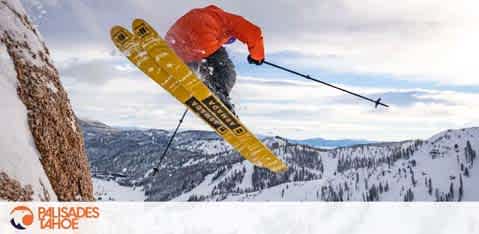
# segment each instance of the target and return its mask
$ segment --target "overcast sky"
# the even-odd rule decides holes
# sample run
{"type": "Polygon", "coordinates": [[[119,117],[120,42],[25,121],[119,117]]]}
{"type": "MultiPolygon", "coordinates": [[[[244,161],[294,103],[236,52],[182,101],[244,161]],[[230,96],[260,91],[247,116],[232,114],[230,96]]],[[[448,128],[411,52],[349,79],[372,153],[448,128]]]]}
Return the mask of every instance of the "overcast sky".
{"type": "MultiPolygon", "coordinates": [[[[247,49],[239,42],[227,48],[237,67],[239,76],[232,95],[241,118],[251,130],[257,133],[300,139],[314,137],[335,138],[357,138],[375,140],[402,140],[414,138],[427,138],[443,129],[479,126],[479,80],[476,72],[479,62],[478,2],[463,0],[416,0],[412,1],[358,0],[248,1],[218,1],[92,0],[22,0],[44,37],[62,77],[75,111],[79,117],[101,121],[111,125],[170,129],[174,128],[184,108],[159,87],[141,73],[115,50],[109,38],[109,29],[117,23],[128,27],[134,18],[145,18],[163,35],[175,20],[190,9],[214,4],[244,17],[262,27],[268,60],[302,71],[374,98],[381,97],[392,106],[388,109],[374,109],[373,105],[323,86],[306,81],[266,66],[256,67],[245,63],[247,49]]],[[[185,124],[184,129],[208,129],[191,114],[185,124]]]]}

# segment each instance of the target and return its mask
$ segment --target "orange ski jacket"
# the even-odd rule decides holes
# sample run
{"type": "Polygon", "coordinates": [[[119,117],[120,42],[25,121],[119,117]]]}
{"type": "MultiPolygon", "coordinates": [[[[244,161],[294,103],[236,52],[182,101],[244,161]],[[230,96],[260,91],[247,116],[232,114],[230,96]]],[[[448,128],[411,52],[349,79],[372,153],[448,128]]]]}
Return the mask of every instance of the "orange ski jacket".
{"type": "Polygon", "coordinates": [[[226,12],[213,5],[207,6],[209,7],[193,9],[177,20],[167,33],[165,38],[178,55],[187,63],[198,61],[211,55],[227,42],[232,37],[237,38],[248,46],[249,53],[252,58],[256,60],[260,60],[264,59],[264,49],[262,33],[260,28],[242,17],[237,15],[226,12]]]}

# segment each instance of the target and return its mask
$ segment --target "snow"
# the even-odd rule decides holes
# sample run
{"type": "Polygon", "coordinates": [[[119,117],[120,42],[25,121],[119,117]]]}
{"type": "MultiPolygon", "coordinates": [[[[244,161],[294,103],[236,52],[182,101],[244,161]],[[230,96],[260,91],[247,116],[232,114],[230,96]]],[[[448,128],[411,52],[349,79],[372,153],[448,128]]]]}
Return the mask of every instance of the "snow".
{"type": "Polygon", "coordinates": [[[76,121],[72,119],[71,121],[70,119],[70,124],[72,128],[75,132],[78,132],[76,125],[76,121]]]}
{"type": "Polygon", "coordinates": [[[323,180],[316,180],[318,181],[298,182],[294,182],[282,184],[274,187],[257,192],[249,193],[241,196],[229,197],[228,201],[315,201],[320,200],[316,195],[316,191],[320,190],[321,186],[326,182],[323,180]],[[281,196],[283,190],[284,192],[284,197],[281,196]]]}
{"type": "Polygon", "coordinates": [[[177,197],[178,198],[173,199],[173,201],[187,201],[190,196],[194,194],[195,195],[202,195],[206,196],[210,193],[212,188],[220,181],[218,179],[216,183],[215,184],[212,180],[214,176],[214,174],[210,174],[205,177],[205,178],[202,183],[201,183],[192,190],[177,197]]]}
{"type": "Polygon", "coordinates": [[[245,189],[252,188],[252,175],[254,170],[254,166],[252,164],[244,162],[240,162],[233,165],[231,169],[226,172],[225,174],[220,176],[220,177],[213,180],[214,177],[217,172],[207,175],[203,181],[203,182],[192,190],[181,195],[175,198],[174,201],[187,201],[191,195],[204,196],[208,196],[211,192],[214,187],[221,183],[223,179],[228,177],[237,171],[241,171],[244,167],[246,169],[246,173],[241,182],[237,187],[241,189],[245,189]]]}
{"type": "MultiPolygon", "coordinates": [[[[7,52],[6,46],[0,43],[0,108],[3,112],[0,116],[0,127],[2,134],[0,134],[0,171],[7,173],[10,177],[19,181],[23,186],[28,185],[32,186],[34,193],[33,200],[40,200],[43,193],[43,189],[39,182],[40,181],[44,184],[52,200],[56,200],[56,196],[52,188],[40,162],[40,155],[35,146],[34,141],[27,122],[27,109],[17,95],[17,75],[12,62],[7,52]]],[[[0,8],[0,17],[4,17],[4,10],[0,8]]]]}
{"type": "Polygon", "coordinates": [[[93,178],[94,194],[95,198],[99,201],[145,201],[146,197],[144,191],[142,187],[129,187],[120,185],[116,182],[112,180],[109,181],[96,178],[93,178]]]}
{"type": "Polygon", "coordinates": [[[241,184],[238,187],[238,188],[243,189],[252,188],[253,186],[252,176],[254,171],[254,167],[253,164],[249,163],[243,163],[246,169],[246,172],[243,179],[241,184]]]}
{"type": "Polygon", "coordinates": [[[22,5],[20,1],[14,0],[2,0],[2,2],[6,2],[11,8],[17,12],[25,14],[23,13],[25,12],[22,5]]]}
{"type": "Polygon", "coordinates": [[[205,160],[204,158],[197,159],[191,158],[193,159],[190,159],[181,166],[184,167],[192,166],[205,160]]]}
{"type": "Polygon", "coordinates": [[[199,140],[192,142],[188,144],[182,144],[177,146],[177,149],[178,148],[191,151],[199,152],[203,154],[210,155],[212,155],[224,153],[233,150],[233,148],[229,144],[222,140],[218,139],[216,140],[199,140]]]}
{"type": "Polygon", "coordinates": [[[57,93],[58,91],[58,90],[55,86],[51,81],[48,81],[47,84],[47,88],[53,92],[53,93],[57,93]]]}
{"type": "MultiPolygon", "coordinates": [[[[288,184],[289,188],[285,190],[284,197],[281,196],[281,191],[286,188],[284,184],[269,188],[262,191],[248,194],[238,197],[231,197],[227,200],[249,200],[260,201],[269,200],[278,201],[287,200],[291,201],[318,200],[314,195],[313,191],[318,191],[322,185],[326,185],[331,182],[336,185],[349,181],[346,177],[358,173],[361,179],[358,187],[351,196],[352,200],[362,200],[362,194],[366,192],[364,178],[367,178],[369,185],[388,182],[390,190],[381,194],[381,201],[401,201],[409,188],[414,192],[414,201],[435,201],[435,194],[429,195],[424,180],[432,178],[433,188],[443,192],[448,192],[450,184],[453,181],[456,194],[454,199],[457,200],[459,178],[462,173],[460,169],[460,163],[466,164],[464,154],[465,145],[468,140],[477,152],[478,147],[479,129],[474,127],[469,129],[446,131],[433,136],[414,153],[409,160],[401,159],[389,170],[385,164],[372,169],[354,169],[347,171],[343,174],[333,175],[331,161],[324,157],[325,169],[329,168],[324,175],[326,179],[320,180],[288,184]],[[411,160],[415,160],[417,166],[411,167],[417,181],[417,186],[411,185],[411,177],[409,172],[398,175],[397,170],[406,168],[411,160]],[[432,149],[439,149],[441,157],[433,159],[430,153],[432,149]],[[392,171],[384,176],[380,176],[381,171],[392,171]],[[453,149],[455,144],[459,146],[457,150],[453,149]]],[[[463,177],[465,191],[462,201],[477,201],[479,197],[479,190],[476,185],[479,178],[477,170],[472,168],[470,171],[471,177],[463,177]]],[[[367,148],[346,148],[340,153],[350,157],[383,157],[387,152],[374,146],[367,148]]],[[[411,142],[405,142],[402,148],[411,147],[411,142]]]]}
{"type": "Polygon", "coordinates": [[[26,26],[23,21],[16,16],[12,10],[13,10],[22,15],[26,14],[24,9],[21,4],[19,0],[4,0],[0,2],[0,35],[6,30],[15,39],[27,41],[28,45],[31,49],[34,54],[31,53],[26,50],[20,50],[22,58],[26,60],[25,62],[31,64],[35,65],[40,67],[45,65],[38,55],[40,50],[45,53],[44,48],[43,41],[39,33],[36,34],[29,29],[30,26],[26,26]]]}
{"type": "MultiPolygon", "coordinates": [[[[306,151],[316,152],[324,167],[324,172],[311,168],[305,168],[309,173],[320,175],[319,179],[284,183],[258,191],[254,191],[252,183],[253,167],[250,163],[236,163],[220,176],[216,176],[220,169],[206,176],[203,182],[195,188],[175,198],[174,201],[185,201],[193,195],[203,196],[210,201],[220,200],[229,201],[317,201],[322,200],[322,190],[331,188],[338,192],[340,187],[348,186],[348,192],[344,191],[343,199],[353,201],[363,201],[370,191],[373,185],[379,189],[381,183],[383,189],[388,184],[388,191],[379,192],[379,201],[403,201],[408,190],[412,191],[415,201],[436,201],[435,191],[438,190],[441,196],[447,194],[452,182],[455,195],[451,200],[458,201],[460,178],[462,176],[464,187],[464,195],[461,201],[477,201],[479,197],[479,190],[476,185],[479,178],[478,170],[473,167],[472,163],[467,162],[465,154],[465,148],[468,141],[475,152],[479,152],[479,128],[467,128],[469,129],[450,130],[437,134],[426,141],[408,141],[393,143],[383,143],[339,148],[327,151],[314,149],[299,145],[294,146],[306,151]],[[228,192],[223,194],[212,194],[217,186],[236,172],[245,169],[244,178],[228,192]],[[348,168],[338,173],[339,158],[355,160],[372,160],[377,163],[372,166],[363,166],[348,168]],[[399,157],[389,165],[385,160],[398,152],[412,150],[412,155],[399,157]],[[470,176],[466,177],[461,169],[461,164],[468,168],[470,176]],[[433,189],[431,195],[425,181],[430,178],[433,189]],[[431,155],[431,151],[437,151],[439,156],[435,157],[431,155]],[[356,184],[356,175],[358,179],[356,184]]],[[[280,140],[266,139],[267,144],[277,143],[280,145],[274,151],[282,159],[293,159],[292,151],[284,151],[285,142],[280,140]]],[[[210,150],[217,142],[209,141],[198,144],[194,142],[185,144],[185,148],[198,151],[210,150]]],[[[291,168],[298,167],[293,163],[289,162],[291,168]]],[[[189,160],[187,164],[197,163],[189,160]]],[[[325,191],[326,197],[329,191],[325,191]]]]}

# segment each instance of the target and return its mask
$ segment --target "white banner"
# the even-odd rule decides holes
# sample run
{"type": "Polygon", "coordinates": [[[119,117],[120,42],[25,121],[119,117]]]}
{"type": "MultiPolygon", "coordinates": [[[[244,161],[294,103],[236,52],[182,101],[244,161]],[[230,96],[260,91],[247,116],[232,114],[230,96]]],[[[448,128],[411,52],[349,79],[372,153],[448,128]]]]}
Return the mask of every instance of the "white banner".
{"type": "Polygon", "coordinates": [[[149,203],[105,202],[103,203],[0,203],[0,234],[19,233],[32,233],[36,234],[51,233],[119,234],[154,233],[214,234],[237,233],[251,234],[256,233],[274,234],[285,233],[300,233],[383,234],[439,234],[443,233],[452,234],[479,234],[479,203],[323,203],[319,202],[271,203],[238,203],[149,203]]]}

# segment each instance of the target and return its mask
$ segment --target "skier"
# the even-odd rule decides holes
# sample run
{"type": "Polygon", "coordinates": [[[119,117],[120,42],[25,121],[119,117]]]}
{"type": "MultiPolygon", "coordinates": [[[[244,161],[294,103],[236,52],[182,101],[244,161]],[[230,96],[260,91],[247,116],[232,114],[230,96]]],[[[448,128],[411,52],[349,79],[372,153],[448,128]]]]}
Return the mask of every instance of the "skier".
{"type": "Polygon", "coordinates": [[[264,49],[262,33],[260,28],[242,17],[225,11],[214,5],[211,5],[204,8],[197,8],[190,11],[176,21],[174,25],[170,28],[165,37],[169,44],[191,69],[197,72],[206,84],[223,102],[234,114],[234,104],[231,102],[230,93],[236,80],[236,74],[234,66],[223,45],[233,43],[237,38],[248,46],[249,54],[247,59],[250,64],[262,65],[264,58],[264,49]]]}

